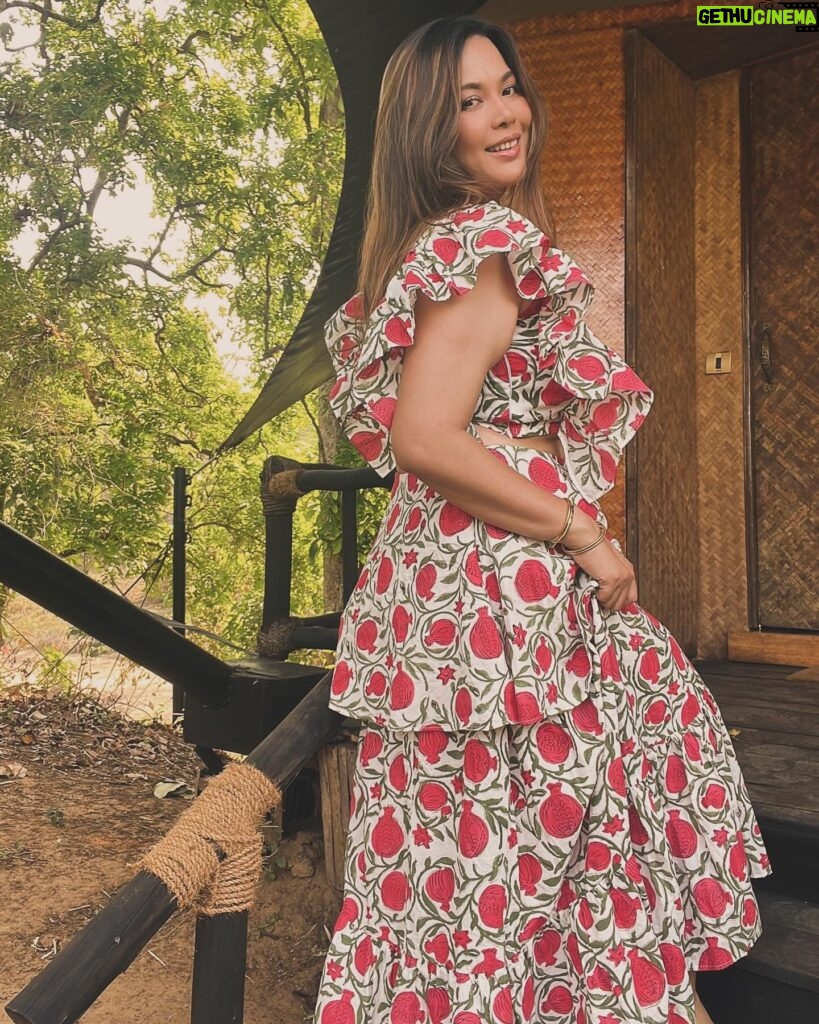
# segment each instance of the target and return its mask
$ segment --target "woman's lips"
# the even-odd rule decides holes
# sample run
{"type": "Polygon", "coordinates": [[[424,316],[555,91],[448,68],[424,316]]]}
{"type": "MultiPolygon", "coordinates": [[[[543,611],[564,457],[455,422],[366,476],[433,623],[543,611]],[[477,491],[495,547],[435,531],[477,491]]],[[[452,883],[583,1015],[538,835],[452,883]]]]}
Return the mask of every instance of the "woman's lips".
{"type": "Polygon", "coordinates": [[[521,140],[519,139],[513,147],[495,151],[488,149],[485,151],[491,156],[509,159],[515,159],[520,154],[521,148],[521,140]]]}

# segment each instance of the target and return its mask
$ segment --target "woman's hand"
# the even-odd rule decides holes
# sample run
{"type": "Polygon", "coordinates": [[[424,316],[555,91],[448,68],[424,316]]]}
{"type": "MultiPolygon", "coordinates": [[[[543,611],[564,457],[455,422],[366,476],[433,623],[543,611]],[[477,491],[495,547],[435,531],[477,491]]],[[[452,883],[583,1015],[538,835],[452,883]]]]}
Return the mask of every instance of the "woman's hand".
{"type": "MultiPolygon", "coordinates": [[[[637,589],[634,566],[611,541],[605,539],[588,552],[577,555],[566,552],[588,575],[600,582],[596,597],[603,608],[620,611],[624,606],[637,601],[637,589]]],[[[566,539],[568,547],[581,547],[595,539],[599,531],[599,526],[596,521],[578,509],[566,539]]]]}
{"type": "Polygon", "coordinates": [[[606,538],[593,549],[583,554],[571,556],[587,574],[598,581],[600,585],[597,592],[598,601],[604,609],[620,611],[624,606],[637,601],[637,586],[633,564],[606,538]]]}

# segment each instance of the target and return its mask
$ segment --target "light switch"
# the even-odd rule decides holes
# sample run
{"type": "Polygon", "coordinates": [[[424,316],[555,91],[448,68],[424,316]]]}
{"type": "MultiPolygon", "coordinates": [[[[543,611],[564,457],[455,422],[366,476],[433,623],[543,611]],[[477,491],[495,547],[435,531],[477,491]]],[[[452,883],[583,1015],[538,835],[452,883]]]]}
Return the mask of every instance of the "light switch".
{"type": "Polygon", "coordinates": [[[731,362],[732,356],[731,352],[716,352],[706,354],[706,365],[705,370],[706,374],[722,374],[731,372],[731,362]]]}

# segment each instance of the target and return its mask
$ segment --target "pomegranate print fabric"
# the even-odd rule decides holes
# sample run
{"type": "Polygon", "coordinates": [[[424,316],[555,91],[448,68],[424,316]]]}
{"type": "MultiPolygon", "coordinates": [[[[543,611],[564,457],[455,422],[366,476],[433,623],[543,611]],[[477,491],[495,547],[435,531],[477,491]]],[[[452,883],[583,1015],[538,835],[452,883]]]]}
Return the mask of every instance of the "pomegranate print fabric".
{"type": "MultiPolygon", "coordinates": [[[[760,919],[750,880],[770,873],[768,858],[728,733],[712,696],[668,629],[636,602],[617,612],[601,609],[596,583],[559,549],[468,516],[411,473],[396,473],[390,503],[341,623],[330,706],[363,722],[352,789],[344,894],[318,992],[316,1024],[695,1024],[688,970],[721,969],[745,954],[759,935],[760,919]]],[[[327,340],[339,371],[334,408],[363,455],[382,473],[392,469],[389,430],[402,349],[412,342],[412,302],[418,287],[442,301],[472,285],[482,252],[506,250],[521,293],[542,301],[534,317],[521,318],[506,359],[489,373],[473,420],[512,434],[557,432],[565,459],[503,442],[484,445],[491,453],[549,492],[571,498],[602,523],[598,499],[610,484],[622,448],[642,421],[653,396],[644,383],[581,324],[592,289],[579,269],[518,214],[489,202],[428,230],[408,256],[359,344],[344,307],[328,324],[327,340]]]]}

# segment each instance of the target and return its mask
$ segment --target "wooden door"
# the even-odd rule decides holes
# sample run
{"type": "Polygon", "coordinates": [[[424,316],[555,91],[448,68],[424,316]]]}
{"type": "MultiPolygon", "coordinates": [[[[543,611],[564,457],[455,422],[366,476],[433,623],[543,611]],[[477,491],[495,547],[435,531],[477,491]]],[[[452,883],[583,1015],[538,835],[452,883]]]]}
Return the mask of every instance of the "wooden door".
{"type": "Polygon", "coordinates": [[[753,67],[745,74],[747,234],[750,368],[751,516],[752,626],[819,630],[819,49],[753,67]]]}

